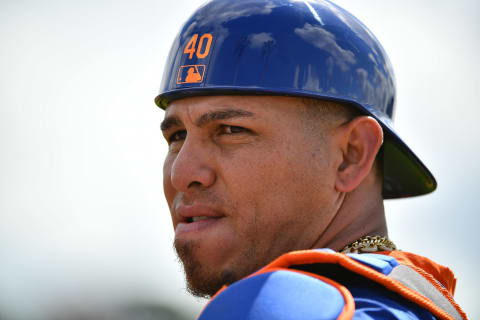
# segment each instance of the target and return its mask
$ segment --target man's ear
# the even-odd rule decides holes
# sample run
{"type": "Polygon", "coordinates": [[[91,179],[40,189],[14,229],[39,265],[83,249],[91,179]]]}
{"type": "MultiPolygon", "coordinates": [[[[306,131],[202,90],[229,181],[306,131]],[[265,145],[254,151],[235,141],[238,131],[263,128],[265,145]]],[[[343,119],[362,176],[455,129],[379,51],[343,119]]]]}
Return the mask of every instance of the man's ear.
{"type": "Polygon", "coordinates": [[[337,177],[335,185],[338,192],[350,192],[359,186],[369,173],[373,165],[376,156],[383,142],[383,130],[377,121],[371,117],[367,116],[360,116],[352,120],[338,129],[340,130],[337,137],[342,154],[341,164],[337,167],[337,177]]]}

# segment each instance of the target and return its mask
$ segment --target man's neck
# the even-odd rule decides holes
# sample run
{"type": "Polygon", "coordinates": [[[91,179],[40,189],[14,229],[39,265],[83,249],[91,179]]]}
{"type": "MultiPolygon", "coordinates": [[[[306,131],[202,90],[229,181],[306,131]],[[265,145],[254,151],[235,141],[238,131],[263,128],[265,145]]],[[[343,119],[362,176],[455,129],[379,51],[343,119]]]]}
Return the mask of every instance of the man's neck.
{"type": "Polygon", "coordinates": [[[367,236],[388,236],[382,195],[376,186],[369,183],[365,183],[352,192],[345,195],[339,208],[337,213],[327,229],[317,240],[312,248],[330,248],[336,251],[343,249],[346,245],[350,244],[362,237],[367,236]],[[373,197],[374,193],[378,196],[373,197]]]}

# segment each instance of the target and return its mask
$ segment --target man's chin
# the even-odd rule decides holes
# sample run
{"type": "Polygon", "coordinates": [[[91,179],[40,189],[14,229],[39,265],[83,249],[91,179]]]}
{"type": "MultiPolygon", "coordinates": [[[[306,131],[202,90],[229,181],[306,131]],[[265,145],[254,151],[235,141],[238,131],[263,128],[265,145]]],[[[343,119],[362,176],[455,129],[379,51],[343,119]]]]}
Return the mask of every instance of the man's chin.
{"type": "Polygon", "coordinates": [[[183,265],[187,283],[187,290],[193,295],[199,297],[208,298],[212,296],[225,285],[228,285],[238,280],[233,270],[213,270],[203,265],[195,255],[198,248],[198,245],[190,241],[180,240],[175,240],[174,245],[177,255],[183,265]]]}
{"type": "Polygon", "coordinates": [[[229,270],[222,272],[220,276],[216,279],[209,279],[197,277],[190,277],[187,273],[187,290],[193,295],[199,297],[205,298],[209,298],[213,296],[217,292],[225,285],[229,285],[237,280],[233,273],[229,270]]]}

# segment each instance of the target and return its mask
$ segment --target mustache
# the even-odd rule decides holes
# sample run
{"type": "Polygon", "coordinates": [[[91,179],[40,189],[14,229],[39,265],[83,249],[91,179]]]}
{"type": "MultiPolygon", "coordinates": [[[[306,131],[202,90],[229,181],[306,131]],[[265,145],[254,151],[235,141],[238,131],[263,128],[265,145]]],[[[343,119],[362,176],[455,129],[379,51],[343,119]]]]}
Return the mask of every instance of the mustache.
{"type": "Polygon", "coordinates": [[[189,194],[184,193],[178,193],[175,197],[172,204],[172,208],[177,208],[180,204],[187,205],[193,205],[194,203],[198,203],[206,205],[209,205],[214,207],[221,208],[229,207],[226,202],[225,198],[218,195],[214,192],[210,190],[204,190],[200,192],[188,193],[189,194]]]}

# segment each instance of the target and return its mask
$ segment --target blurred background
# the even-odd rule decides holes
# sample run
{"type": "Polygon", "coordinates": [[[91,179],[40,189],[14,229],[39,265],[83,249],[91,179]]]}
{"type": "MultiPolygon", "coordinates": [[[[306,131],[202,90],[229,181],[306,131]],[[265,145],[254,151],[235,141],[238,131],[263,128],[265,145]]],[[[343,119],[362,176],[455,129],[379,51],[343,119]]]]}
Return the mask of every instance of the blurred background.
{"type": "MultiPolygon", "coordinates": [[[[67,0],[0,0],[0,320],[71,319],[194,319],[205,302],[186,295],[183,274],[172,248],[173,232],[162,189],[162,162],[167,149],[158,126],[164,114],[154,104],[168,50],[181,25],[203,0],[152,1],[96,0],[75,1],[67,0]]],[[[387,201],[386,207],[391,237],[401,249],[422,254],[453,269],[458,277],[456,299],[472,319],[480,318],[477,289],[480,283],[475,271],[480,259],[475,237],[479,231],[478,170],[479,146],[480,52],[480,2],[473,0],[448,1],[444,0],[337,0],[338,4],[352,12],[374,32],[388,52],[396,73],[398,89],[396,124],[399,133],[436,176],[440,186],[434,194],[412,199],[387,201]]]]}

